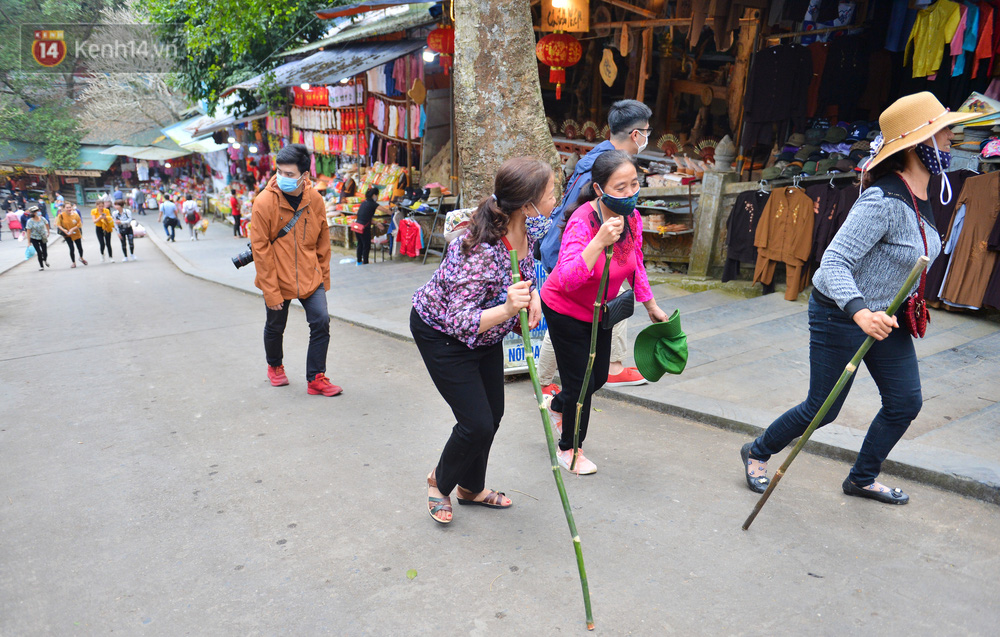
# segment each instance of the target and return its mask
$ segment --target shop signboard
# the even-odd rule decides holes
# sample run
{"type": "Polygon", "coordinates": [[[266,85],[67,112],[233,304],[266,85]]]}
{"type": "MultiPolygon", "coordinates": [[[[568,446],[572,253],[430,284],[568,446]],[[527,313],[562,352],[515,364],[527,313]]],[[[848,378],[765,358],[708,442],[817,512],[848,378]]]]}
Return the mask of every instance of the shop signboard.
{"type": "MultiPolygon", "coordinates": [[[[72,177],[100,177],[103,172],[96,170],[56,170],[55,173],[57,176],[72,177]]],[[[67,179],[67,183],[74,183],[68,181],[67,179]]]]}
{"type": "Polygon", "coordinates": [[[545,32],[588,32],[590,28],[589,20],[590,14],[589,0],[542,0],[541,30],[545,32]]]}
{"type": "MultiPolygon", "coordinates": [[[[504,359],[504,371],[505,375],[528,373],[527,361],[521,332],[519,327],[506,336],[503,341],[504,359]]],[[[543,316],[538,326],[530,332],[531,345],[536,363],[540,353],[541,347],[547,328],[547,324],[543,316]]],[[[534,282],[536,289],[540,290],[547,276],[544,266],[536,259],[535,266],[535,275],[534,282]]]]}

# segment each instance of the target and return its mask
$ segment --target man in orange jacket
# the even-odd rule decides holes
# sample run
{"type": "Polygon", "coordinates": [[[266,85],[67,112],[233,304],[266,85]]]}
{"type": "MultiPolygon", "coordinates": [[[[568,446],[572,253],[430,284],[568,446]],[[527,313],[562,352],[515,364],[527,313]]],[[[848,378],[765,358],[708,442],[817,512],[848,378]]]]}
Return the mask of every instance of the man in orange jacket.
{"type": "Polygon", "coordinates": [[[330,289],[330,264],[331,248],[323,198],[313,187],[307,173],[312,162],[308,150],[300,144],[292,144],[281,149],[276,156],[277,173],[254,200],[250,235],[256,270],[255,285],[263,292],[266,308],[264,343],[270,383],[274,386],[289,385],[282,363],[283,356],[282,341],[291,299],[298,299],[304,308],[310,329],[310,337],[306,365],[308,394],[334,396],[342,392],[341,388],[332,384],[325,375],[327,352],[330,338],[326,291],[330,289]],[[294,218],[296,222],[285,235],[277,236],[294,218]]]}

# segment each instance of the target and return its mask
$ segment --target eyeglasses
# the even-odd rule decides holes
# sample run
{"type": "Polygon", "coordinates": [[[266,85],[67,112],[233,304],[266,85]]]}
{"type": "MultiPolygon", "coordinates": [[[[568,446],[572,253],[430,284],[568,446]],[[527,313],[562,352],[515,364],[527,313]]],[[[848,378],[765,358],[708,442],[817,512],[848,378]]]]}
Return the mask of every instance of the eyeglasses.
{"type": "Polygon", "coordinates": [[[652,132],[653,129],[650,127],[646,127],[648,128],[640,129],[638,128],[633,130],[642,133],[645,137],[649,137],[652,132]]]}

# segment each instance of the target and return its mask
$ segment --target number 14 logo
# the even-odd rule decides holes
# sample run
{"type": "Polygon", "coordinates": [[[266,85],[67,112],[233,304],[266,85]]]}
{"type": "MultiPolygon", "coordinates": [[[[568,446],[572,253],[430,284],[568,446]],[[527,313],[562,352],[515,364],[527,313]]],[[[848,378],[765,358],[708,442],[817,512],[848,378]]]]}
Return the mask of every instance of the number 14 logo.
{"type": "Polygon", "coordinates": [[[63,61],[66,55],[66,45],[64,41],[64,32],[61,30],[36,30],[34,33],[34,41],[32,47],[32,54],[34,59],[39,65],[50,68],[57,66],[63,61]]]}

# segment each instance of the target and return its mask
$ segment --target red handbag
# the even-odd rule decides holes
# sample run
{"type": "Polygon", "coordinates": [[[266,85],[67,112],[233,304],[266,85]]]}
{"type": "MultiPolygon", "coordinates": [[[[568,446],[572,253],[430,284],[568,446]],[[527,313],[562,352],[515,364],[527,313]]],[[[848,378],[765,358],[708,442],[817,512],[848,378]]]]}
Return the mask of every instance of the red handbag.
{"type": "MultiPolygon", "coordinates": [[[[924,337],[930,317],[925,298],[926,268],[921,273],[917,290],[907,298],[902,307],[898,317],[902,325],[913,337],[918,338],[924,337]]],[[[908,184],[903,180],[912,198],[915,211],[925,250],[925,257],[928,253],[928,249],[923,219],[920,214],[916,198],[908,184]]]]}
{"type": "Polygon", "coordinates": [[[351,224],[351,230],[357,234],[362,234],[365,232],[366,226],[363,224],[356,222],[351,224]]]}

